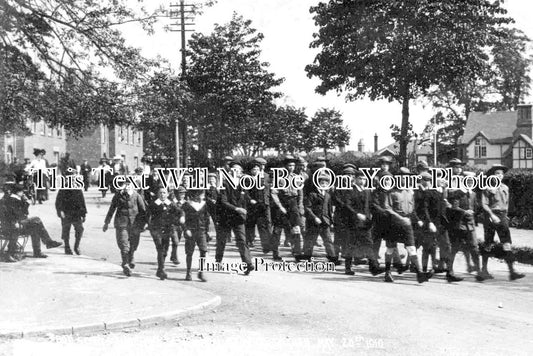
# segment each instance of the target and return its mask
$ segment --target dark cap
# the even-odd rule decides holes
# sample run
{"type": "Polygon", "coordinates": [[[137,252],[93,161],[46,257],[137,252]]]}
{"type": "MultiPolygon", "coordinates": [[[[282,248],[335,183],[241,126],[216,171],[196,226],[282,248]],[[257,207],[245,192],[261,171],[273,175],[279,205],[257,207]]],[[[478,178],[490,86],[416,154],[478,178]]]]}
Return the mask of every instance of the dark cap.
{"type": "Polygon", "coordinates": [[[465,164],[460,160],[457,158],[453,158],[455,159],[452,159],[448,162],[447,167],[452,167],[460,165],[461,166],[465,164]]]}
{"type": "Polygon", "coordinates": [[[381,163],[386,163],[391,164],[393,161],[392,157],[388,156],[381,156],[378,161],[381,163]]]}
{"type": "Polygon", "coordinates": [[[357,170],[351,167],[347,167],[342,170],[342,174],[347,175],[355,175],[357,171],[357,170]]]}
{"type": "Polygon", "coordinates": [[[284,164],[295,163],[296,163],[297,160],[292,155],[289,155],[285,156],[283,160],[284,164]]]}
{"type": "Polygon", "coordinates": [[[267,164],[267,162],[264,158],[258,157],[257,158],[253,158],[255,159],[251,162],[254,164],[265,165],[267,164]]]}
{"type": "Polygon", "coordinates": [[[422,160],[420,162],[419,160],[416,166],[418,169],[422,169],[427,170],[429,169],[429,166],[427,162],[422,160]]]}
{"type": "Polygon", "coordinates": [[[354,168],[352,169],[357,170],[357,168],[354,164],[350,163],[346,163],[343,165],[343,169],[348,168],[354,168]]]}
{"type": "Polygon", "coordinates": [[[427,172],[423,172],[418,175],[422,178],[422,180],[426,181],[430,181],[432,179],[431,174],[430,174],[427,172]]]}
{"type": "Polygon", "coordinates": [[[406,167],[401,167],[399,170],[399,174],[402,175],[410,175],[412,174],[408,168],[406,167]]]}
{"type": "Polygon", "coordinates": [[[13,193],[17,193],[23,191],[24,189],[23,185],[19,184],[15,184],[11,186],[11,192],[13,193]]]}

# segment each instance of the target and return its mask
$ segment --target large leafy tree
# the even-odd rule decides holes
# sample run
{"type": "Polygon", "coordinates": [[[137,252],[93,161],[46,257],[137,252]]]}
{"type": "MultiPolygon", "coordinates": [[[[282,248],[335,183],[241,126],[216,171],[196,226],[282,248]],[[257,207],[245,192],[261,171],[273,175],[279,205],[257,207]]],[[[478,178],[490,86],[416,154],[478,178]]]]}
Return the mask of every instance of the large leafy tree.
{"type": "Polygon", "coordinates": [[[445,152],[449,151],[455,154],[468,117],[472,111],[507,110],[515,110],[518,104],[523,101],[529,92],[531,83],[530,70],[532,61],[529,49],[530,40],[519,30],[512,28],[504,28],[501,36],[491,49],[490,65],[476,80],[460,79],[453,82],[436,86],[429,91],[427,98],[432,105],[439,111],[428,123],[428,127],[436,125],[439,127],[439,152],[445,152]]]}
{"type": "Polygon", "coordinates": [[[305,150],[306,137],[305,137],[309,123],[306,113],[304,108],[298,108],[291,106],[282,106],[277,108],[274,114],[265,123],[265,147],[275,149],[280,153],[289,153],[293,154],[305,150]]]}
{"type": "Polygon", "coordinates": [[[139,120],[138,127],[145,131],[145,154],[155,157],[160,155],[164,155],[170,158],[174,158],[176,150],[175,130],[176,120],[181,119],[190,115],[192,108],[192,98],[185,83],[178,77],[169,72],[156,72],[149,81],[138,88],[136,92],[138,98],[136,108],[139,115],[139,120]]]}
{"type": "Polygon", "coordinates": [[[313,64],[306,67],[309,76],[316,76],[322,81],[315,91],[323,94],[331,90],[346,91],[348,101],[367,96],[372,100],[384,99],[401,103],[402,109],[400,148],[400,161],[405,163],[408,138],[410,100],[424,96],[431,87],[443,83],[450,83],[460,79],[476,78],[488,65],[489,57],[486,50],[502,37],[501,25],[511,22],[499,1],[458,0],[378,0],[374,1],[362,0],[332,0],[311,8],[316,24],[319,28],[311,47],[321,49],[313,64]]]}
{"type": "Polygon", "coordinates": [[[120,31],[120,26],[132,22],[139,22],[149,33],[160,12],[148,13],[141,8],[135,9],[128,7],[126,1],[113,0],[0,0],[0,70],[3,75],[0,81],[0,92],[10,98],[1,101],[2,129],[24,129],[24,121],[37,115],[50,123],[63,125],[75,134],[99,121],[110,124],[132,118],[130,113],[131,84],[146,77],[154,63],[142,57],[139,50],[127,45],[120,31]],[[55,106],[53,110],[47,109],[44,104],[55,106]],[[45,109],[37,112],[38,104],[45,109]],[[79,116],[78,109],[86,114],[79,116]]]}
{"type": "Polygon", "coordinates": [[[350,137],[350,131],[344,124],[341,113],[335,109],[321,108],[315,114],[312,118],[306,130],[306,148],[317,147],[322,149],[327,156],[327,150],[339,146],[343,146],[349,143],[350,137]]]}
{"type": "Polygon", "coordinates": [[[218,158],[235,148],[240,147],[246,152],[251,152],[261,139],[256,136],[258,125],[271,115],[273,100],[281,95],[273,89],[283,81],[268,71],[268,64],[260,60],[260,43],[264,36],[251,27],[251,22],[234,13],[231,21],[224,25],[215,25],[214,31],[208,35],[197,33],[193,34],[189,44],[188,54],[190,61],[186,76],[187,82],[198,103],[196,116],[189,123],[198,129],[200,150],[212,149],[214,158],[218,158]]]}

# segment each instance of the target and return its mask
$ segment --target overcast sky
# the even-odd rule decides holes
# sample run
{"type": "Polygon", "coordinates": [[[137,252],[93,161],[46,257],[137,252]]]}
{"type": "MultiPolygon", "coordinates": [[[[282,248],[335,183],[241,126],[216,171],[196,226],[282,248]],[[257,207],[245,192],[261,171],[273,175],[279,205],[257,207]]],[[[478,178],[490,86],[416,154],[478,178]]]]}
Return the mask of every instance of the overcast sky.
{"type": "MultiPolygon", "coordinates": [[[[401,105],[395,102],[362,100],[351,102],[345,102],[344,98],[333,93],[324,96],[314,93],[318,80],[307,78],[304,67],[313,61],[317,51],[308,47],[316,28],[309,10],[310,6],[316,5],[319,0],[218,0],[217,4],[196,18],[194,30],[207,34],[212,32],[214,23],[228,23],[234,11],[253,21],[252,26],[265,35],[262,45],[262,58],[271,64],[270,70],[280,77],[284,77],[285,81],[279,89],[285,94],[284,103],[307,109],[307,115],[312,116],[317,109],[323,107],[335,108],[343,113],[344,122],[350,128],[352,135],[348,149],[355,150],[360,139],[364,140],[367,150],[372,150],[374,132],[379,135],[379,149],[393,142],[389,127],[393,124],[401,125],[401,105]]],[[[173,67],[178,71],[180,63],[180,32],[163,32],[160,27],[153,36],[147,36],[136,28],[128,27],[126,31],[126,38],[134,45],[142,48],[145,55],[154,56],[158,54],[171,61],[173,67]]],[[[533,2],[526,0],[506,0],[504,5],[516,22],[515,26],[525,32],[529,37],[533,39],[533,22],[531,18],[533,2]]],[[[411,121],[416,132],[420,132],[433,114],[433,110],[422,102],[413,102],[410,111],[411,121]]],[[[160,5],[166,6],[180,1],[148,0],[142,3],[148,8],[160,5]]],[[[173,21],[162,19],[161,25],[170,23],[173,21]]]]}

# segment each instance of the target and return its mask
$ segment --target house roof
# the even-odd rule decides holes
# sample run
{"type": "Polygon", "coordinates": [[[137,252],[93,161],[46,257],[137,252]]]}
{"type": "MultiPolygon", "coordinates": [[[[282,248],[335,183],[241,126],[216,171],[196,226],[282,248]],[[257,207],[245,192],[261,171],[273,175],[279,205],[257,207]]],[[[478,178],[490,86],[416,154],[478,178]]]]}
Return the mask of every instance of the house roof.
{"type": "Polygon", "coordinates": [[[527,143],[531,146],[533,146],[533,140],[529,137],[528,136],[523,134],[519,134],[518,137],[517,135],[513,141],[513,144],[520,139],[521,139],[527,143]]]}
{"type": "MultiPolygon", "coordinates": [[[[381,149],[376,153],[379,155],[388,154],[399,155],[399,143],[395,142],[381,149]]],[[[424,143],[416,148],[416,155],[432,155],[432,149],[431,145],[427,143],[424,143]]],[[[412,154],[415,150],[415,140],[413,139],[408,143],[407,150],[407,154],[412,154]]]]}
{"type": "Polygon", "coordinates": [[[462,144],[468,144],[480,133],[491,143],[508,143],[512,142],[513,132],[516,128],[517,119],[517,115],[516,111],[498,111],[489,113],[477,112],[472,112],[468,117],[463,135],[460,140],[462,144]]]}

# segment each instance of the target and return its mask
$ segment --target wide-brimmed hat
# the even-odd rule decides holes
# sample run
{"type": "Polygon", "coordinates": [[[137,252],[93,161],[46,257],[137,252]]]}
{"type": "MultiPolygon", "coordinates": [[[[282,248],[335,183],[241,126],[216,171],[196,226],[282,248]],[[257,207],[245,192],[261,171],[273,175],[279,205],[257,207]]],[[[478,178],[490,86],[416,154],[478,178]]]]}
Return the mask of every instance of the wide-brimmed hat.
{"type": "Polygon", "coordinates": [[[499,164],[494,164],[493,166],[488,169],[486,174],[487,176],[494,175],[495,171],[498,170],[502,170],[504,174],[509,170],[509,168],[503,165],[499,164]]]}
{"type": "Polygon", "coordinates": [[[298,157],[297,159],[297,163],[302,164],[304,164],[308,162],[302,157],[298,157]]]}
{"type": "Polygon", "coordinates": [[[229,156],[225,156],[223,159],[224,162],[228,162],[228,161],[230,162],[234,160],[233,157],[229,156]]]}
{"type": "Polygon", "coordinates": [[[461,166],[465,165],[465,163],[460,160],[461,159],[455,158],[453,159],[452,159],[448,162],[447,167],[452,167],[460,165],[461,166]]]}
{"type": "Polygon", "coordinates": [[[122,160],[123,159],[122,156],[118,155],[117,155],[113,157],[113,160],[122,160]]]}
{"type": "Polygon", "coordinates": [[[178,195],[179,194],[183,194],[187,193],[187,189],[185,187],[181,186],[179,186],[177,190],[178,195]]]}

